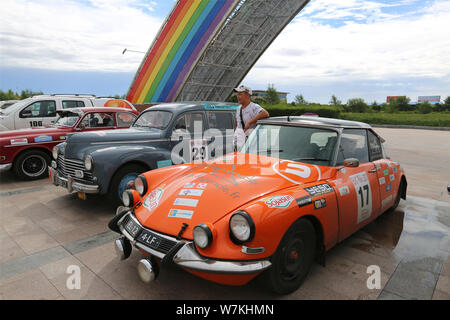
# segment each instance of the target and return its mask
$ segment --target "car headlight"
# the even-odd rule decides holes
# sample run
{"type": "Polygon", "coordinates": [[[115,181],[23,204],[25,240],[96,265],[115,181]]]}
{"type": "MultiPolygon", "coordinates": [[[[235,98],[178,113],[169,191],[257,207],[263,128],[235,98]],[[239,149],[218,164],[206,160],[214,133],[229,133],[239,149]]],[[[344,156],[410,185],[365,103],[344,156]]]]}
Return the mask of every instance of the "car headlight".
{"type": "Polygon", "coordinates": [[[130,189],[126,189],[122,194],[122,201],[125,207],[134,207],[140,200],[141,199],[139,195],[136,190],[130,189]]]}
{"type": "Polygon", "coordinates": [[[58,147],[56,146],[54,146],[52,150],[52,155],[55,161],[56,160],[57,160],[59,152],[58,147]]]}
{"type": "Polygon", "coordinates": [[[193,231],[193,238],[196,245],[202,249],[204,249],[211,245],[212,241],[213,238],[212,233],[208,226],[204,224],[200,224],[195,227],[193,231]]]}
{"type": "Polygon", "coordinates": [[[241,244],[252,240],[254,236],[255,232],[255,225],[252,219],[249,214],[243,211],[239,211],[239,212],[234,213],[229,222],[230,233],[230,237],[233,242],[237,244],[241,244]]]}
{"type": "Polygon", "coordinates": [[[143,196],[147,193],[148,190],[148,186],[146,178],[142,175],[140,175],[136,178],[135,183],[135,188],[139,193],[142,197],[143,196]]]}
{"type": "Polygon", "coordinates": [[[92,170],[93,166],[93,161],[92,157],[93,156],[87,155],[84,160],[84,164],[87,171],[88,169],[88,171],[92,170]]]}

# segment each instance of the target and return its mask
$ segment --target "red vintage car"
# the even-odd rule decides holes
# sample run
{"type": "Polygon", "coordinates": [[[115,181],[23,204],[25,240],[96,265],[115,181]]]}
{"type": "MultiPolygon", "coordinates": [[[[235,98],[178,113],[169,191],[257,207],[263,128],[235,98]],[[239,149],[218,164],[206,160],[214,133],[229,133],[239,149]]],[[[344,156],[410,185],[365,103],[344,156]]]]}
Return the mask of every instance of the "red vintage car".
{"type": "Polygon", "coordinates": [[[31,129],[4,131],[0,133],[0,172],[12,169],[19,178],[25,180],[30,180],[39,179],[47,176],[48,172],[47,168],[50,164],[52,157],[52,150],[54,146],[64,141],[68,134],[90,131],[99,130],[127,128],[133,123],[139,113],[136,111],[128,108],[106,107],[93,107],[91,108],[78,108],[62,110],[57,111],[58,117],[54,124],[48,126],[31,129]]]}

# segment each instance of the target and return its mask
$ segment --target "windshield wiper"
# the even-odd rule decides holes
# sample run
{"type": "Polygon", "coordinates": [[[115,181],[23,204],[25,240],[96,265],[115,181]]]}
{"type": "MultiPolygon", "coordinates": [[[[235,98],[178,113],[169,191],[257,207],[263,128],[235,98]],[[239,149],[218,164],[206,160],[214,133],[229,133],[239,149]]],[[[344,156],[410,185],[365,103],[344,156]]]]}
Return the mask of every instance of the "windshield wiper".
{"type": "Polygon", "coordinates": [[[268,149],[266,150],[258,150],[257,149],[258,153],[262,153],[266,152],[264,153],[280,152],[284,152],[284,150],[268,149]]]}
{"type": "Polygon", "coordinates": [[[294,161],[304,160],[319,161],[331,161],[328,159],[316,158],[312,157],[310,158],[295,158],[294,161]]]}

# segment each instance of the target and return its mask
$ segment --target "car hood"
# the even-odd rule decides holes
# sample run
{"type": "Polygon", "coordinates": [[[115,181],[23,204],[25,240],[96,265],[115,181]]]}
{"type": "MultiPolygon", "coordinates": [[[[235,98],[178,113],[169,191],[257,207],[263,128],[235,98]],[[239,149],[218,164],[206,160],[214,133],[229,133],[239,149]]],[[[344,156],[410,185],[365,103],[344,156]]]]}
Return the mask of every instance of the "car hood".
{"type": "Polygon", "coordinates": [[[67,139],[68,144],[80,144],[78,143],[86,144],[90,144],[94,143],[99,144],[104,144],[115,143],[119,142],[128,143],[132,141],[144,141],[161,138],[161,131],[156,129],[149,130],[129,128],[130,129],[104,130],[78,133],[70,136],[68,140],[67,139]]]}
{"type": "MultiPolygon", "coordinates": [[[[283,189],[298,185],[308,185],[314,182],[330,178],[335,169],[328,167],[321,167],[309,164],[260,156],[255,158],[255,164],[234,164],[217,160],[189,166],[186,170],[167,179],[143,199],[143,205],[135,211],[138,219],[146,227],[168,234],[177,235],[183,223],[190,224],[186,237],[191,235],[190,229],[201,223],[209,223],[213,224],[225,216],[255,201],[268,201],[267,196],[283,195],[283,189]]],[[[227,154],[228,159],[237,158],[243,154],[227,154]]]]}
{"type": "Polygon", "coordinates": [[[19,138],[29,138],[29,143],[35,142],[34,138],[42,136],[42,141],[48,140],[43,137],[53,137],[53,141],[61,140],[59,136],[64,135],[72,129],[68,127],[67,128],[57,127],[41,127],[43,128],[29,129],[24,129],[5,131],[0,131],[0,138],[2,141],[7,140],[9,145],[9,140],[19,138]]]}

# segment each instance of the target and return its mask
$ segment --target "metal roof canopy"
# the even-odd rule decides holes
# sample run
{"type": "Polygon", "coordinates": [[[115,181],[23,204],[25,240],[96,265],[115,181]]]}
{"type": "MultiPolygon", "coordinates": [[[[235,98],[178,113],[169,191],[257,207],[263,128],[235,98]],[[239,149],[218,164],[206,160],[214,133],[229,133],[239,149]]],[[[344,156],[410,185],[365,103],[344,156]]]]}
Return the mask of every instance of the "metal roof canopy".
{"type": "Polygon", "coordinates": [[[221,29],[210,42],[183,85],[175,97],[175,101],[224,101],[231,95],[233,90],[244,78],[259,58],[287,25],[306,5],[310,0],[242,0],[236,7],[221,29]]]}

